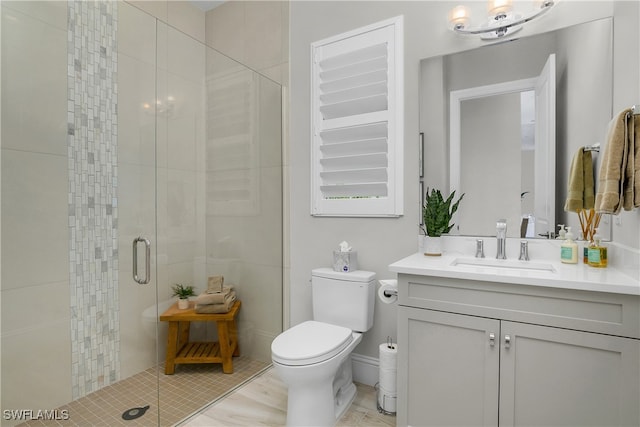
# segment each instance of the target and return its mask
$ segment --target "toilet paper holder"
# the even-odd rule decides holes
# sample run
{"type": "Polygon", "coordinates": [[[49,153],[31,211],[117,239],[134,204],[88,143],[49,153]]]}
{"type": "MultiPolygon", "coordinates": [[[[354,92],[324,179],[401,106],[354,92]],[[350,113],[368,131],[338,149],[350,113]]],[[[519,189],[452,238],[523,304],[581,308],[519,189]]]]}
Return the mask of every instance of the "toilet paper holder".
{"type": "Polygon", "coordinates": [[[380,387],[378,382],[374,386],[376,393],[376,401],[377,411],[382,414],[387,415],[396,415],[396,412],[387,410],[386,408],[395,407],[397,398],[396,396],[388,396],[384,393],[381,400],[380,397],[380,387]],[[386,400],[389,399],[389,402],[386,400]],[[380,403],[382,399],[382,403],[380,403]]]}
{"type": "Polygon", "coordinates": [[[398,294],[398,293],[397,289],[385,289],[383,292],[384,296],[386,297],[397,296],[398,294]]]}

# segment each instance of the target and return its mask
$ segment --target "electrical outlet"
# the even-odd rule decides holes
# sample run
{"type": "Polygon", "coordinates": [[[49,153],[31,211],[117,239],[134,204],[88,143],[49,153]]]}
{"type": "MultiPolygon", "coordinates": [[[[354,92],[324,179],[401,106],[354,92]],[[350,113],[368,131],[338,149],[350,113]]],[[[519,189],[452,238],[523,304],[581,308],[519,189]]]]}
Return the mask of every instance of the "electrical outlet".
{"type": "Polygon", "coordinates": [[[622,221],[621,216],[616,216],[614,222],[616,226],[622,226],[622,221]]]}

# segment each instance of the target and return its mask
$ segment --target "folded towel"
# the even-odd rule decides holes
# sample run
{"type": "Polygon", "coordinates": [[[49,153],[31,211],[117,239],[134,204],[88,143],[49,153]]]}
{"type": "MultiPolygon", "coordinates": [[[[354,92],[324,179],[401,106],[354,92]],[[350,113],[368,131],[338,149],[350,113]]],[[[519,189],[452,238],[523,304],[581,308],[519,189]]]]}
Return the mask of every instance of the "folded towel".
{"type": "Polygon", "coordinates": [[[195,313],[204,314],[221,314],[229,312],[231,308],[236,300],[236,295],[234,290],[227,295],[229,295],[225,302],[221,304],[195,304],[195,313]]]}
{"type": "Polygon", "coordinates": [[[584,174],[584,153],[583,148],[579,148],[576,153],[575,153],[571,164],[569,176],[567,197],[564,208],[565,211],[579,212],[584,206],[584,191],[585,187],[584,174]]]}
{"type": "Polygon", "coordinates": [[[225,299],[227,298],[229,293],[233,291],[233,285],[223,286],[223,291],[216,293],[209,293],[205,292],[197,296],[195,299],[196,304],[206,305],[209,304],[219,304],[224,303],[225,299]]]}
{"type": "Polygon", "coordinates": [[[607,134],[607,140],[601,162],[599,174],[599,182],[598,189],[595,200],[595,210],[599,213],[605,213],[618,214],[624,203],[624,196],[623,185],[627,168],[629,129],[629,117],[633,118],[633,114],[631,109],[625,109],[614,117],[609,124],[607,134]]]}
{"type": "Polygon", "coordinates": [[[223,287],[224,277],[222,276],[213,276],[208,278],[208,288],[206,292],[209,293],[219,293],[223,291],[223,287]]]}

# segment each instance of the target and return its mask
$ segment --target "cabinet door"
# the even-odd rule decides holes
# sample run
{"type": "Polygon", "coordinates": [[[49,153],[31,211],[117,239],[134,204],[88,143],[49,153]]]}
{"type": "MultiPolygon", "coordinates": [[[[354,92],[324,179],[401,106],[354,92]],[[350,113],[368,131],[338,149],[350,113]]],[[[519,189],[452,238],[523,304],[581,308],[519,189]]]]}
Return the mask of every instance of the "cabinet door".
{"type": "Polygon", "coordinates": [[[398,425],[435,426],[458,425],[476,426],[497,425],[498,417],[498,392],[500,324],[498,320],[399,306],[399,358],[398,362],[399,384],[407,384],[398,390],[398,425]]]}
{"type": "Polygon", "coordinates": [[[573,426],[640,426],[639,404],[640,400],[640,341],[632,339],[503,321],[501,325],[502,333],[500,371],[500,425],[573,426]],[[510,343],[505,345],[505,337],[509,338],[510,343]]]}

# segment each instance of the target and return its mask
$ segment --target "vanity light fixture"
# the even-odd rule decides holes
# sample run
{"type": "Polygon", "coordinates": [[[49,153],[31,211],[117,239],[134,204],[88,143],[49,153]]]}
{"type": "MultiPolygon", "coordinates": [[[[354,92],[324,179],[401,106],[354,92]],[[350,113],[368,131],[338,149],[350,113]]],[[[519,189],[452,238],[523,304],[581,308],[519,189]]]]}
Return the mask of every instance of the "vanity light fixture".
{"type": "Polygon", "coordinates": [[[470,19],[470,14],[468,8],[464,6],[457,6],[449,12],[449,21],[454,31],[463,34],[479,35],[483,39],[498,39],[514,33],[520,30],[524,24],[544,14],[554,6],[555,0],[537,0],[533,2],[533,6],[531,10],[526,12],[519,11],[515,11],[513,7],[513,0],[488,0],[488,17],[484,23],[474,26],[469,25],[470,19]]]}

